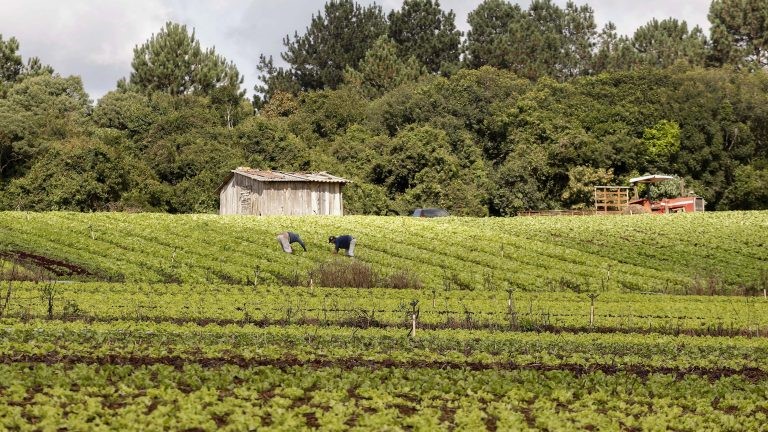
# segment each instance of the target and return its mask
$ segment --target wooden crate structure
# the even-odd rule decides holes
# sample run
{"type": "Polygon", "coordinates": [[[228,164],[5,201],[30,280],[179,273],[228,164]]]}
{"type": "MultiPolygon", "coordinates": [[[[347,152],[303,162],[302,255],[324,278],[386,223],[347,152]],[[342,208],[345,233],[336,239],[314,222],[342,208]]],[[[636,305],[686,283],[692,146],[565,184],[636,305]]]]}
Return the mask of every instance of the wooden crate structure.
{"type": "Polygon", "coordinates": [[[623,213],[629,204],[631,187],[621,186],[595,186],[594,191],[595,213],[598,214],[610,214],[623,213]]]}

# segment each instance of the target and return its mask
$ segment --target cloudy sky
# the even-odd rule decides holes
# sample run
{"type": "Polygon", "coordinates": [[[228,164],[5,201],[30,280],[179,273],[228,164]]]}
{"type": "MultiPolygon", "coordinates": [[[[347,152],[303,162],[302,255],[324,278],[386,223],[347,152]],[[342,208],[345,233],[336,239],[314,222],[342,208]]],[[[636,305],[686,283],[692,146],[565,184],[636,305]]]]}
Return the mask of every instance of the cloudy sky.
{"type": "MultiPolygon", "coordinates": [[[[63,75],[80,75],[89,94],[95,100],[114,88],[119,78],[129,75],[133,48],[160,30],[166,21],[180,22],[194,29],[203,47],[215,46],[217,52],[234,62],[245,77],[245,85],[250,95],[257,80],[256,66],[261,52],[279,59],[283,37],[297,30],[301,34],[309,23],[312,15],[322,8],[327,0],[33,0],[10,0],[3,2],[3,12],[0,16],[0,34],[5,39],[14,36],[19,40],[23,57],[36,56],[63,75]]],[[[688,21],[689,27],[700,25],[708,35],[707,11],[712,0],[592,0],[587,2],[593,7],[599,28],[608,21],[614,21],[620,33],[630,34],[654,17],[660,19],[671,17],[688,21]]],[[[443,0],[439,3],[445,9],[454,9],[458,28],[467,31],[466,17],[482,0],[443,0]]],[[[386,11],[399,8],[403,0],[377,0],[386,11]]],[[[531,0],[518,0],[526,8],[531,0]]],[[[567,0],[554,0],[563,7],[567,0]]],[[[359,3],[374,3],[368,0],[358,0],[359,3]]],[[[576,0],[576,4],[584,4],[584,0],[576,0]]]]}

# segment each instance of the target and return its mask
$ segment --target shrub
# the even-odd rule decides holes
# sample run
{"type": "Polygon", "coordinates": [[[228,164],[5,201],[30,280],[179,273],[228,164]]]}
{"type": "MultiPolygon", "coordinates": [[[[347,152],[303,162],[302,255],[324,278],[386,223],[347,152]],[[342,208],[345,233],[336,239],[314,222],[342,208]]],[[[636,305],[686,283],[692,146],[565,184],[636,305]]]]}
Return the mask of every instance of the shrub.
{"type": "Polygon", "coordinates": [[[355,260],[338,259],[321,263],[314,269],[309,272],[309,278],[314,285],[329,287],[370,288],[378,287],[403,289],[408,288],[422,288],[423,284],[415,273],[405,271],[401,271],[388,275],[383,275],[373,269],[371,265],[355,260]]]}

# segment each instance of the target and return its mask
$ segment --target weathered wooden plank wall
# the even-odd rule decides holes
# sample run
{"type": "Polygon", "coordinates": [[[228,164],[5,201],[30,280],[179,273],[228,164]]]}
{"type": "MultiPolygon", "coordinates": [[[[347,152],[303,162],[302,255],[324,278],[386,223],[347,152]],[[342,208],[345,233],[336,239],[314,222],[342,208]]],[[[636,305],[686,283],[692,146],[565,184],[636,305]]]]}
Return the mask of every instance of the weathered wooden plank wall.
{"type": "Polygon", "coordinates": [[[220,214],[283,215],[343,215],[343,199],[340,183],[313,182],[263,182],[244,176],[235,174],[232,179],[222,190],[220,194],[220,214]]]}

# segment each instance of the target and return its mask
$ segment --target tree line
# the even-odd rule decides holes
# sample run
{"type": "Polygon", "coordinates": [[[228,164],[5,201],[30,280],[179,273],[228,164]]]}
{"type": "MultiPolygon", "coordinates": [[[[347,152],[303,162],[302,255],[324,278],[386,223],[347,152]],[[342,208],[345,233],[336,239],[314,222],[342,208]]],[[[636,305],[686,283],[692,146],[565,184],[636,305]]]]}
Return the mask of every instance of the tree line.
{"type": "Polygon", "coordinates": [[[22,59],[17,39],[0,37],[0,209],[43,210],[127,210],[187,213],[217,210],[216,189],[229,170],[239,166],[284,170],[323,170],[355,180],[345,190],[345,207],[349,213],[404,214],[415,207],[440,206],[462,215],[511,215],[524,210],[589,207],[592,185],[625,184],[628,178],[645,173],[669,173],[685,178],[687,188],[707,199],[709,209],[768,209],[768,4],[760,0],[714,0],[709,8],[710,34],[672,18],[650,21],[631,36],[620,36],[611,22],[598,31],[591,6],[568,2],[563,8],[549,0],[534,0],[527,9],[504,0],[486,0],[468,15],[468,33],[457,31],[453,11],[444,11],[437,0],[405,0],[400,8],[385,14],[379,5],[362,6],[351,0],[331,0],[313,17],[304,32],[284,37],[283,66],[263,54],[258,61],[260,80],[255,98],[247,100],[238,67],[198,40],[193,29],[170,22],[134,49],[131,73],[93,105],[78,76],[62,77],[38,58],[22,59]]]}

